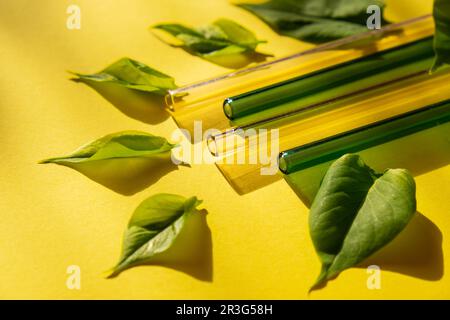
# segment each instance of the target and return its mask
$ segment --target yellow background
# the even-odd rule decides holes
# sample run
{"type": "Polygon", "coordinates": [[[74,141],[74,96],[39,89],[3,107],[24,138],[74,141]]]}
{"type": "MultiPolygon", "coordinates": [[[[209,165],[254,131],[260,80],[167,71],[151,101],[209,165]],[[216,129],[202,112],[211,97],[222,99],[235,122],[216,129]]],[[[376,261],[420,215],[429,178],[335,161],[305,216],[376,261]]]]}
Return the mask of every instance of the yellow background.
{"type": "MultiPolygon", "coordinates": [[[[444,273],[440,280],[429,281],[393,272],[382,271],[382,290],[367,290],[367,270],[355,268],[344,272],[325,288],[308,296],[306,292],[318,274],[320,266],[308,234],[306,208],[283,180],[249,194],[240,197],[228,184],[214,165],[195,165],[191,168],[182,167],[165,175],[155,184],[133,195],[127,196],[117,193],[73,170],[61,166],[36,164],[39,159],[67,153],[86,142],[112,132],[130,129],[147,131],[168,137],[176,127],[173,120],[151,106],[148,116],[135,114],[134,118],[126,116],[91,88],[68,80],[67,70],[94,73],[122,56],[131,57],[169,74],[181,85],[223,73],[227,70],[163,44],[149,33],[148,26],[156,22],[175,21],[193,25],[207,23],[219,17],[231,18],[254,31],[260,39],[269,40],[260,49],[281,56],[301,50],[305,45],[293,39],[279,36],[256,17],[222,0],[106,1],[97,0],[39,1],[12,0],[0,2],[0,144],[1,148],[0,187],[0,298],[67,298],[71,299],[132,298],[148,299],[269,298],[450,298],[449,266],[444,264],[444,273]],[[101,273],[115,263],[120,251],[122,233],[133,210],[144,198],[159,192],[169,192],[188,196],[195,195],[204,200],[203,207],[208,210],[207,220],[212,236],[213,281],[201,281],[182,272],[159,266],[138,267],[125,272],[115,279],[105,280],[101,273]],[[81,30],[67,30],[66,24],[68,4],[78,4],[81,9],[81,30]],[[79,265],[81,269],[81,290],[69,290],[66,286],[66,268],[70,265],[79,265]],[[166,119],[159,124],[149,124],[153,115],[166,119]]],[[[449,193],[450,165],[416,176],[418,209],[439,228],[443,235],[442,249],[445,260],[450,244],[449,193]]],[[[409,18],[431,11],[431,0],[388,0],[388,19],[397,20],[409,18]]]]}

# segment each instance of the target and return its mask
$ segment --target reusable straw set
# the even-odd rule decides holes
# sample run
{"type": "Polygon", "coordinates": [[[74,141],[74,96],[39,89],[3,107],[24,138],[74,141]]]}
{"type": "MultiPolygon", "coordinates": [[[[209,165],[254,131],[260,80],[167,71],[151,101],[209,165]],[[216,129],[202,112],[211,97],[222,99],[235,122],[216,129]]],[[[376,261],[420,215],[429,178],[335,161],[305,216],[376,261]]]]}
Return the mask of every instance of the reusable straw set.
{"type": "Polygon", "coordinates": [[[268,136],[263,139],[277,139],[279,150],[279,168],[286,180],[307,204],[311,202],[318,188],[320,180],[331,161],[348,152],[362,154],[369,165],[382,169],[399,165],[418,173],[428,165],[444,162],[450,158],[450,72],[444,71],[431,75],[427,72],[434,59],[433,43],[434,23],[431,16],[425,16],[389,26],[382,29],[328,43],[300,53],[185,87],[169,91],[166,101],[178,125],[193,132],[195,121],[202,120],[202,130],[216,129],[217,133],[209,137],[208,146],[212,153],[221,159],[217,165],[227,179],[239,193],[246,193],[279,179],[282,175],[261,175],[261,163],[239,164],[235,160],[241,154],[248,158],[264,152],[269,155],[273,144],[265,143],[267,150],[253,150],[251,142],[261,138],[261,129],[278,129],[278,137],[268,136]],[[411,164],[413,157],[420,157],[421,168],[417,164],[411,164]]]}

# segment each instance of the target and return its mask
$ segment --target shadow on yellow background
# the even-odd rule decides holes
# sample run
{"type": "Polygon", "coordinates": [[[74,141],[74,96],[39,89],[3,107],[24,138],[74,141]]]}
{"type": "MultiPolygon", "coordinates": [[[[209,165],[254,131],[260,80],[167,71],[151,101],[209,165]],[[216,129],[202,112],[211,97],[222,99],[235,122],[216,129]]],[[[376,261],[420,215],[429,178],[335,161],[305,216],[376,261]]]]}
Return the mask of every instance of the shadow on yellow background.
{"type": "Polygon", "coordinates": [[[390,243],[365,261],[361,267],[366,267],[372,265],[378,265],[382,270],[386,270],[430,281],[436,281],[442,278],[444,271],[444,266],[442,244],[442,233],[434,223],[421,213],[417,212],[407,227],[390,243]]]}
{"type": "Polygon", "coordinates": [[[119,159],[101,160],[87,163],[69,164],[66,166],[78,171],[90,179],[118,193],[125,195],[132,195],[143,190],[156,182],[162,177],[168,173],[178,168],[170,159],[164,158],[159,159],[141,158],[134,158],[130,159],[119,159]]]}
{"type": "Polygon", "coordinates": [[[84,83],[93,89],[125,115],[136,120],[149,124],[157,124],[162,122],[170,116],[164,108],[164,97],[154,94],[128,89],[112,83],[102,83],[81,79],[70,79],[73,81],[79,83],[84,83]]]}

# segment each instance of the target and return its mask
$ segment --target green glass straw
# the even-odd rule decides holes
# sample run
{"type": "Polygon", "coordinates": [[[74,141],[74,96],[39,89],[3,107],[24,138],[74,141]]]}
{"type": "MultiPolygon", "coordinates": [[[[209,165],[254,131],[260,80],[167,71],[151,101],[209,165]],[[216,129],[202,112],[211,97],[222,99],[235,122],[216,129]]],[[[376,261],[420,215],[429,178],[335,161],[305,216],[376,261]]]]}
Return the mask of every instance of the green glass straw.
{"type": "Polygon", "coordinates": [[[392,81],[421,71],[432,61],[434,54],[432,43],[432,38],[426,38],[415,42],[341,64],[298,77],[246,93],[225,99],[223,106],[225,115],[232,120],[248,117],[258,112],[283,105],[287,107],[301,109],[304,101],[310,105],[369,88],[380,82],[392,81]]]}
{"type": "Polygon", "coordinates": [[[427,129],[440,124],[450,121],[450,99],[436,104],[432,105],[410,112],[349,131],[338,135],[305,145],[280,153],[279,158],[279,168],[283,173],[288,174],[315,166],[328,161],[336,159],[344,154],[349,153],[358,152],[365,149],[427,129]]]}

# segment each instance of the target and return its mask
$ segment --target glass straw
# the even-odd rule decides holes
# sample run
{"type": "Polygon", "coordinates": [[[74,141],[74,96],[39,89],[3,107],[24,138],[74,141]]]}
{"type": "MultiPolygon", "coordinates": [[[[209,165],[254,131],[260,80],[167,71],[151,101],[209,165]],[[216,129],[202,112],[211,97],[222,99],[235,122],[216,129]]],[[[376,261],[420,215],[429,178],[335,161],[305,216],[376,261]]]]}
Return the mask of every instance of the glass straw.
{"type": "Polygon", "coordinates": [[[224,114],[231,120],[256,113],[271,108],[277,108],[290,103],[295,103],[298,109],[306,104],[301,101],[305,99],[307,104],[312,104],[346,95],[384,82],[390,81],[425,70],[431,65],[434,54],[432,37],[425,39],[371,55],[317,71],[269,86],[228,98],[223,103],[224,114]]]}
{"type": "Polygon", "coordinates": [[[370,147],[403,137],[428,128],[450,121],[450,99],[445,101],[400,115],[349,131],[318,141],[311,143],[286,151],[280,153],[279,158],[279,168],[284,174],[288,174],[314,166],[335,159],[344,154],[357,152],[370,147]]]}

